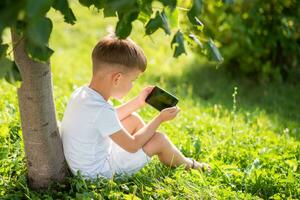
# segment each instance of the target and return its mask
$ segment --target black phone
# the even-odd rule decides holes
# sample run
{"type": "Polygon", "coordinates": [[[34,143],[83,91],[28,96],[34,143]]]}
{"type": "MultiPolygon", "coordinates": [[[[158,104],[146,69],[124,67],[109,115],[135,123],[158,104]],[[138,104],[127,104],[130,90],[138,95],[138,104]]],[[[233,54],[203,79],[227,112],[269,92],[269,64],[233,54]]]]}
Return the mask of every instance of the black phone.
{"type": "Polygon", "coordinates": [[[158,87],[159,86],[155,86],[151,92],[147,97],[146,99],[146,103],[147,103],[156,109],[160,111],[166,108],[175,106],[178,102],[179,100],[173,95],[163,89],[158,87]]]}

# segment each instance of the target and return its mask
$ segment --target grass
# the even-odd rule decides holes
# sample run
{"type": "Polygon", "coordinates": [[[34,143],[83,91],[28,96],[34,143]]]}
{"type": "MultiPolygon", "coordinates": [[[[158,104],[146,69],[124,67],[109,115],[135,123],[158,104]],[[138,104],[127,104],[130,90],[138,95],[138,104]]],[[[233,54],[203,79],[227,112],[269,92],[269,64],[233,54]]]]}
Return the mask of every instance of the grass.
{"type": "MultiPolygon", "coordinates": [[[[300,198],[300,132],[300,105],[299,82],[259,84],[243,77],[233,77],[221,68],[217,68],[189,51],[188,55],[173,60],[169,44],[171,39],[160,30],[150,37],[144,37],[143,28],[139,22],[135,22],[131,37],[144,49],[149,61],[148,69],[136,83],[135,87],[124,100],[125,101],[136,95],[145,86],[149,84],[159,85],[177,95],[180,100],[179,105],[182,111],[178,117],[172,121],[161,125],[160,130],[168,135],[180,150],[186,155],[211,164],[214,170],[210,175],[193,170],[187,172],[181,167],[174,169],[164,166],[156,159],[132,177],[116,177],[112,180],[100,179],[93,181],[83,180],[79,175],[68,178],[65,184],[52,183],[46,191],[34,191],[27,187],[26,166],[17,98],[16,87],[0,80],[0,180],[0,199],[147,199],[295,199],[300,198]]],[[[86,83],[90,80],[91,72],[90,52],[97,40],[107,34],[107,29],[113,28],[116,19],[109,18],[104,21],[101,16],[94,11],[79,7],[77,4],[72,4],[76,11],[78,20],[76,25],[70,26],[63,23],[63,18],[53,10],[50,15],[55,23],[50,45],[56,51],[51,60],[53,76],[54,94],[57,118],[61,120],[70,95],[76,87],[86,83]]],[[[148,106],[138,111],[147,123],[157,112],[148,106]]],[[[115,104],[123,103],[115,100],[115,104]]]]}

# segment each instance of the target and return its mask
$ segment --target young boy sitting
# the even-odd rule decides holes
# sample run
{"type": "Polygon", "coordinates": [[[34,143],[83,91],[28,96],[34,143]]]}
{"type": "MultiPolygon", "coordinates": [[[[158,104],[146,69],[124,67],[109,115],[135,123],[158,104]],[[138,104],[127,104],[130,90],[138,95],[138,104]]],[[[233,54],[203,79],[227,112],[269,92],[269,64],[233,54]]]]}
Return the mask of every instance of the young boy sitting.
{"type": "Polygon", "coordinates": [[[61,130],[64,152],[67,163],[72,173],[76,174],[80,169],[82,176],[95,179],[98,175],[110,178],[115,174],[132,174],[138,171],[146,164],[150,162],[152,156],[157,155],[160,161],[166,165],[174,167],[184,165],[186,169],[206,169],[210,172],[210,166],[205,163],[200,163],[190,158],[186,158],[175,146],[164,133],[156,131],[160,124],[175,118],[180,110],[177,106],[164,109],[150,122],[146,125],[142,119],[135,111],[144,106],[146,98],[153,88],[153,86],[149,86],[143,89],[140,94],[128,102],[116,108],[115,109],[109,99],[111,97],[120,99],[128,93],[132,87],[134,82],[141,73],[145,71],[147,63],[143,50],[130,39],[118,39],[113,35],[109,35],[97,43],[92,53],[93,75],[89,85],[84,85],[78,88],[72,93],[71,98],[67,105],[61,125],[61,130]]]}

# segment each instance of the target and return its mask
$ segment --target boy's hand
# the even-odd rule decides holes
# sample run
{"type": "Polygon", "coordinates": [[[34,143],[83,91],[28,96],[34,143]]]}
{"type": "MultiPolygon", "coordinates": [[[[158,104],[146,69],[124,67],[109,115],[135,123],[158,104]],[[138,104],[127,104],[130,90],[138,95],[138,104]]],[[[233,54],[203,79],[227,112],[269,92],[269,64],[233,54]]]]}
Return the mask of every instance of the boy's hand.
{"type": "Polygon", "coordinates": [[[175,107],[166,108],[161,111],[158,117],[160,118],[162,122],[168,121],[174,119],[180,110],[177,106],[173,106],[175,107]]]}
{"type": "Polygon", "coordinates": [[[144,88],[137,97],[137,99],[138,103],[141,107],[145,105],[146,102],[145,101],[147,97],[151,92],[153,90],[154,86],[148,86],[144,88]]]}

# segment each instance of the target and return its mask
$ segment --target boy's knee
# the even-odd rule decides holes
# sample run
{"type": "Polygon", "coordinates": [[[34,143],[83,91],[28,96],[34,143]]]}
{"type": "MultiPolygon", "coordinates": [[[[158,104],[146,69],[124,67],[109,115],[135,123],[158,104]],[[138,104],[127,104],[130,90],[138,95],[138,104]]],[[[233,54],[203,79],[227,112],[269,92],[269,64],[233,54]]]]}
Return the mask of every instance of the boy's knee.
{"type": "Polygon", "coordinates": [[[151,139],[143,146],[144,151],[150,156],[157,155],[163,151],[168,145],[168,137],[164,134],[160,132],[155,132],[155,133],[151,139]]]}
{"type": "Polygon", "coordinates": [[[160,132],[156,132],[154,136],[156,140],[160,142],[164,142],[169,140],[168,136],[165,134],[160,132]]]}

